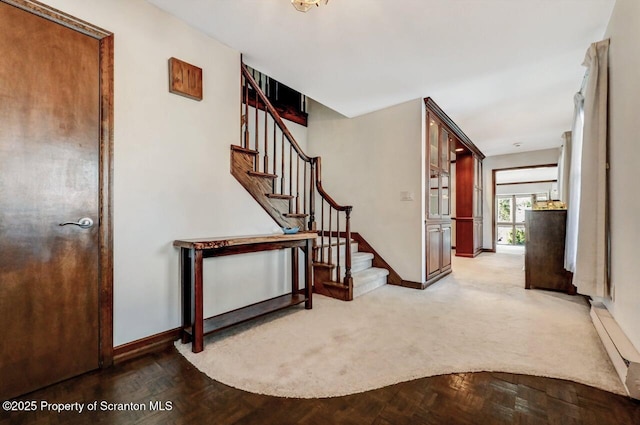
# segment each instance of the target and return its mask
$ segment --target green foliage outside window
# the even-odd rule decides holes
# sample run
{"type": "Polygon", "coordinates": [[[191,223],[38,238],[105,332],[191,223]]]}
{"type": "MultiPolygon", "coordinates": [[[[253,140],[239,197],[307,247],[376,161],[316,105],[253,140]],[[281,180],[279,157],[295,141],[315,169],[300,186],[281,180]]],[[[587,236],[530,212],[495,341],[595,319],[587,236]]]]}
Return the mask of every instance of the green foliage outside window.
{"type": "Polygon", "coordinates": [[[512,221],[511,214],[511,199],[509,198],[505,199],[505,198],[500,199],[499,197],[498,202],[498,220],[501,222],[508,222],[512,221]]]}
{"type": "Polygon", "coordinates": [[[517,228],[515,234],[515,241],[514,243],[513,236],[513,232],[509,232],[509,234],[507,242],[510,244],[520,245],[524,245],[525,241],[525,233],[524,229],[517,228]]]}

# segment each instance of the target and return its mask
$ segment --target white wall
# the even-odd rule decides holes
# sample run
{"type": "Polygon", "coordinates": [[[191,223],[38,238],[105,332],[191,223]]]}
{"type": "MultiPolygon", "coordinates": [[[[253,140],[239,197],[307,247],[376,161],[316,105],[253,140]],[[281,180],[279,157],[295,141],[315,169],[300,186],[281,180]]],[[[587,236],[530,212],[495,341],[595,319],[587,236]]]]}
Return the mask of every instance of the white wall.
{"type": "Polygon", "coordinates": [[[403,279],[421,282],[423,278],[423,211],[421,190],[422,184],[422,100],[418,99],[379,111],[349,119],[316,102],[310,101],[308,136],[309,149],[312,155],[322,157],[323,171],[323,184],[328,193],[339,203],[353,205],[352,230],[360,233],[403,279]],[[414,201],[400,201],[402,191],[413,192],[414,201]]]}
{"type": "MultiPolygon", "coordinates": [[[[483,248],[492,250],[494,237],[492,226],[493,206],[493,198],[492,175],[494,170],[518,167],[551,164],[557,164],[559,155],[559,148],[534,151],[529,151],[520,153],[486,157],[483,161],[483,248]]],[[[561,135],[558,135],[559,141],[561,135]]]]}
{"type": "Polygon", "coordinates": [[[636,0],[617,0],[605,37],[611,39],[609,56],[610,72],[610,96],[609,100],[610,112],[610,184],[611,266],[611,280],[614,290],[614,299],[606,303],[608,308],[620,326],[640,352],[640,261],[638,261],[638,248],[640,233],[638,215],[640,208],[640,199],[637,195],[638,167],[640,163],[640,144],[637,139],[640,132],[640,122],[637,118],[637,112],[640,108],[640,82],[637,77],[640,73],[640,3],[636,0]]]}
{"type": "MultiPolygon", "coordinates": [[[[239,144],[240,124],[240,54],[190,27],[143,0],[46,0],[52,6],[115,33],[114,239],[114,344],[118,345],[180,326],[181,316],[178,262],[178,250],[172,247],[173,240],[183,238],[270,233],[280,230],[272,220],[230,174],[230,144],[239,144]],[[168,93],[168,62],[169,57],[175,57],[203,68],[204,99],[200,102],[168,93]]],[[[205,315],[211,315],[268,297],[286,292],[285,277],[288,268],[288,256],[283,251],[205,260],[205,315]]]]}

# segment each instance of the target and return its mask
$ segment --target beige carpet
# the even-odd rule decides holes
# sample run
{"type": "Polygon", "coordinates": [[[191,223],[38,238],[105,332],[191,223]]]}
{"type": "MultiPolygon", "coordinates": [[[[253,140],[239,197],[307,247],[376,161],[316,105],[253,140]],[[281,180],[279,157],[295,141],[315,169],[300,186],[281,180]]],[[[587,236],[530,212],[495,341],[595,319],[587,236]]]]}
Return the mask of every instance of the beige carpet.
{"type": "Polygon", "coordinates": [[[193,355],[189,345],[176,344],[180,352],[199,369],[215,380],[246,391],[278,396],[309,398],[336,396],[365,391],[416,378],[457,372],[500,371],[568,379],[624,395],[624,390],[590,321],[588,305],[583,298],[536,290],[524,290],[523,255],[485,253],[475,259],[455,258],[453,274],[423,291],[386,285],[351,302],[343,302],[315,295],[313,310],[292,309],[206,337],[204,352],[193,355]]]}

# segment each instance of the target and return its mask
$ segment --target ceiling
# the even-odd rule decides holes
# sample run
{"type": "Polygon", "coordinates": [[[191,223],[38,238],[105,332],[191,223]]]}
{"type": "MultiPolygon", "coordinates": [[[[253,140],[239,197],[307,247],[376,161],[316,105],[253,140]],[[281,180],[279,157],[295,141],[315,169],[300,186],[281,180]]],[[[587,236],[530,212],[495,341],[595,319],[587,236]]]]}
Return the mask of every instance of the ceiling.
{"type": "Polygon", "coordinates": [[[557,147],[561,144],[561,133],[570,129],[573,111],[573,95],[580,87],[584,71],[581,64],[589,44],[603,37],[615,0],[332,0],[306,13],[297,12],[287,0],[147,0],[243,54],[245,63],[348,117],[353,117],[417,98],[431,96],[487,156],[557,147]]]}

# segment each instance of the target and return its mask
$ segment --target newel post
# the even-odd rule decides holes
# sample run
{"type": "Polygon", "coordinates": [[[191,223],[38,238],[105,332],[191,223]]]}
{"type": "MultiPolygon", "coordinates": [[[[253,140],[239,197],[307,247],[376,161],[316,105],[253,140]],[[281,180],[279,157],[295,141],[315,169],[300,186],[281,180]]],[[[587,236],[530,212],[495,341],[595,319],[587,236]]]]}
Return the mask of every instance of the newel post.
{"type": "Polygon", "coordinates": [[[352,207],[348,206],[345,210],[346,219],[345,230],[346,245],[345,248],[345,273],[344,284],[349,287],[350,294],[352,291],[353,283],[353,279],[351,273],[351,237],[350,218],[352,207]]]}

